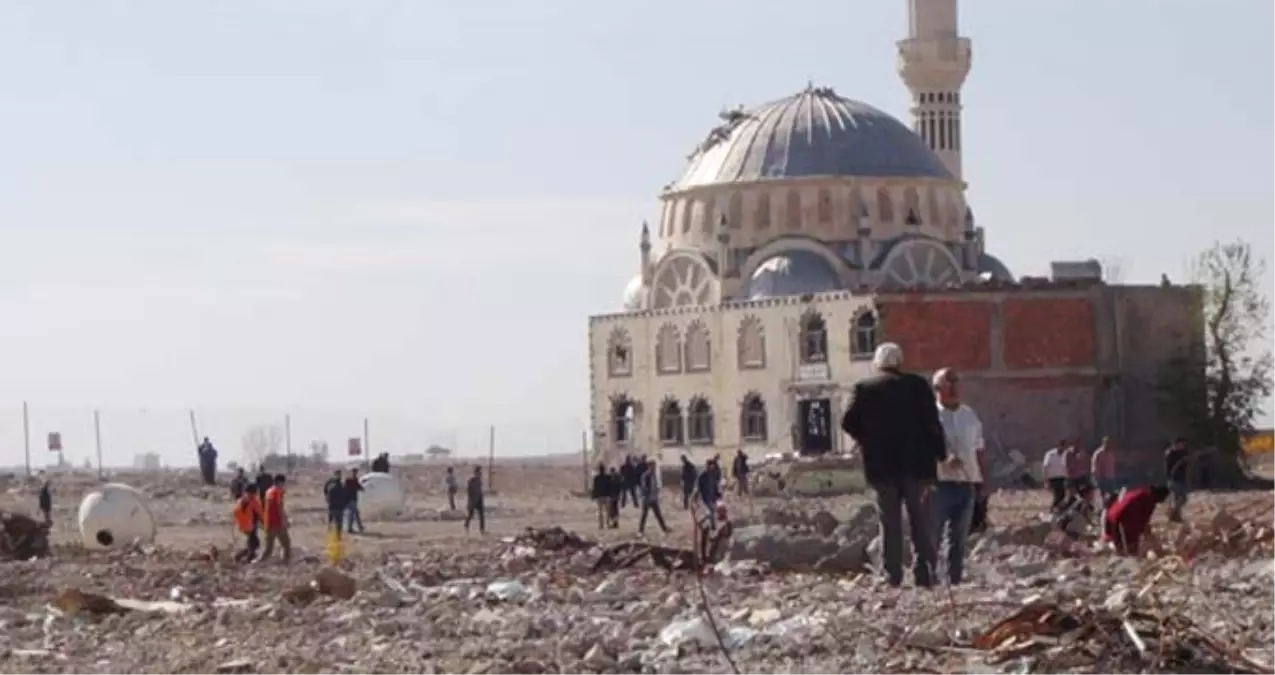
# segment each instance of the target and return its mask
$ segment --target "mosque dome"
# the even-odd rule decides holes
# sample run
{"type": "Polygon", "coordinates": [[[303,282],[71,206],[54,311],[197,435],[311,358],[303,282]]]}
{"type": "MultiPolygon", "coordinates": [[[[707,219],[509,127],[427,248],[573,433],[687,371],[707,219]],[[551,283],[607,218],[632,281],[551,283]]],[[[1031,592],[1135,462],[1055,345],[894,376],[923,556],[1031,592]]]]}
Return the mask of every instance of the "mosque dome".
{"type": "Polygon", "coordinates": [[[1006,265],[997,258],[987,253],[982,253],[978,259],[978,269],[980,273],[986,273],[990,274],[992,280],[998,281],[1011,282],[1015,281],[1015,278],[1006,265]]]}
{"type": "Polygon", "coordinates": [[[802,250],[791,250],[766,259],[755,270],[748,283],[747,296],[750,300],[792,295],[800,295],[838,290],[841,286],[837,273],[827,261],[815,253],[802,250]]]}
{"type": "Polygon", "coordinates": [[[890,115],[867,104],[837,95],[831,88],[810,86],[798,93],[760,106],[722,113],[723,124],[713,129],[691,156],[688,166],[673,188],[680,189],[715,184],[814,177],[885,177],[954,179],[939,158],[921,137],[890,115]]]}

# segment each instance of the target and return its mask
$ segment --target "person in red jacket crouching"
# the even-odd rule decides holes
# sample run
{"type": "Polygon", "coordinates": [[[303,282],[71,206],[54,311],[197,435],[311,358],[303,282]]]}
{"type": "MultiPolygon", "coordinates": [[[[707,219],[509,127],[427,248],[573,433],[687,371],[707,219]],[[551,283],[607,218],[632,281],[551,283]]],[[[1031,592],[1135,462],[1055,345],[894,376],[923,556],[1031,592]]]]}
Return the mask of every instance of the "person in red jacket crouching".
{"type": "Polygon", "coordinates": [[[1105,513],[1103,540],[1114,545],[1116,551],[1123,555],[1138,555],[1144,540],[1154,549],[1156,543],[1154,536],[1149,530],[1149,525],[1156,507],[1166,499],[1170,492],[1168,487],[1159,485],[1126,490],[1105,513]]]}

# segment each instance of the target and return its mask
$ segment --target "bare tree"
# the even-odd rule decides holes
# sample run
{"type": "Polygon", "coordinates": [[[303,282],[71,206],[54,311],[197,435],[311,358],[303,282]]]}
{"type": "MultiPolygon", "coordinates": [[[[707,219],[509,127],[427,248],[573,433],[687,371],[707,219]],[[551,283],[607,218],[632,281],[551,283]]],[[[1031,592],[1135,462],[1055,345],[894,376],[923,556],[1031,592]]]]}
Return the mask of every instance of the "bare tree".
{"type": "Polygon", "coordinates": [[[1247,482],[1247,463],[1242,448],[1242,437],[1251,430],[1260,407],[1271,393],[1272,356],[1267,339],[1270,299],[1265,295],[1261,280],[1266,268],[1264,260],[1255,256],[1248,242],[1237,241],[1225,244],[1218,243],[1198,256],[1191,266],[1191,278],[1203,288],[1204,354],[1183,354],[1172,360],[1161,374],[1161,395],[1168,414],[1181,421],[1196,441],[1216,448],[1220,462],[1218,480],[1221,484],[1234,485],[1247,482]]]}
{"type": "Polygon", "coordinates": [[[283,445],[283,431],[276,425],[260,425],[250,429],[243,437],[243,457],[246,465],[262,465],[270,456],[278,454],[280,449],[283,445]]]}

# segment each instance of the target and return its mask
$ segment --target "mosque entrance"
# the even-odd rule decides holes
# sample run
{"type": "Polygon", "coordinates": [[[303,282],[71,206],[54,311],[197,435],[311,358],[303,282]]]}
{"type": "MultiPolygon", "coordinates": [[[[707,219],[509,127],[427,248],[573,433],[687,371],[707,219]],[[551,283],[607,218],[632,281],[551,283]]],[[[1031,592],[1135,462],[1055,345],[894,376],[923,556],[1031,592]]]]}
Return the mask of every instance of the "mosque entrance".
{"type": "Polygon", "coordinates": [[[830,398],[815,398],[798,401],[798,425],[799,455],[823,455],[831,452],[833,448],[832,418],[830,398]]]}

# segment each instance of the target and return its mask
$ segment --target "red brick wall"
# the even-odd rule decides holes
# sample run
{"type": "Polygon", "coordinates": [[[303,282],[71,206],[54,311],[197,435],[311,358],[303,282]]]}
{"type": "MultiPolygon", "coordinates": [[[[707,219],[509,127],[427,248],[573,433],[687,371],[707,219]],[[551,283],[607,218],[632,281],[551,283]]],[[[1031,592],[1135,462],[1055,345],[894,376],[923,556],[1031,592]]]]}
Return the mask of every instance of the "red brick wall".
{"type": "Polygon", "coordinates": [[[1004,324],[1004,363],[1010,369],[1073,367],[1084,367],[1093,365],[1095,358],[1095,327],[1093,302],[1086,298],[1051,299],[1045,298],[1006,298],[1002,305],[1004,324]]]}
{"type": "Polygon", "coordinates": [[[883,313],[883,334],[885,339],[899,344],[903,349],[906,368],[913,371],[930,371],[943,367],[954,367],[964,371],[988,369],[991,365],[990,322],[994,305],[986,300],[962,300],[933,299],[889,302],[883,313]]]}

